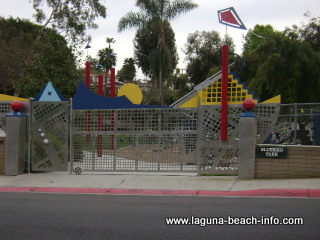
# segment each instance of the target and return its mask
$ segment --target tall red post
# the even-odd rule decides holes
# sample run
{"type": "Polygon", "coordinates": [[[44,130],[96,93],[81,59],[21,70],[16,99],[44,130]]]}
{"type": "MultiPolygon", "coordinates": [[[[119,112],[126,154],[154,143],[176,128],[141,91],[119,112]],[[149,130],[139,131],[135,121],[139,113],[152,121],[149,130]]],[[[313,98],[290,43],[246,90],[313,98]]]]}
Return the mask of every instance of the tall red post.
{"type": "Polygon", "coordinates": [[[99,96],[103,96],[104,95],[103,80],[103,75],[99,75],[98,78],[98,94],[99,96]]]}
{"type": "MultiPolygon", "coordinates": [[[[85,75],[85,83],[86,85],[90,90],[91,86],[91,77],[90,79],[91,73],[91,62],[89,62],[87,61],[85,65],[86,66],[85,75]]],[[[86,114],[86,131],[91,131],[91,115],[89,111],[87,111],[86,114]]],[[[90,142],[90,135],[86,135],[86,142],[90,142]]]]}
{"type": "MultiPolygon", "coordinates": [[[[110,71],[110,97],[116,97],[116,92],[115,75],[115,68],[111,68],[110,71]]],[[[112,131],[116,130],[114,129],[115,121],[114,110],[112,111],[111,120],[111,131],[112,131]]],[[[111,149],[114,149],[114,135],[111,135],[111,149]]]]}
{"type": "Polygon", "coordinates": [[[228,66],[229,48],[227,44],[226,44],[222,46],[222,87],[221,92],[222,90],[221,110],[221,141],[227,141],[228,139],[228,66]]]}
{"type": "Polygon", "coordinates": [[[110,97],[116,97],[116,91],[115,76],[115,68],[111,68],[110,71],[110,97]]]}
{"type": "MultiPolygon", "coordinates": [[[[99,75],[98,78],[98,94],[99,96],[103,96],[104,95],[103,82],[103,75],[99,75]]],[[[103,118],[102,111],[98,111],[98,131],[103,131],[103,118]]],[[[97,153],[98,157],[102,157],[102,135],[98,135],[98,141],[97,145],[98,145],[97,153]]]]}

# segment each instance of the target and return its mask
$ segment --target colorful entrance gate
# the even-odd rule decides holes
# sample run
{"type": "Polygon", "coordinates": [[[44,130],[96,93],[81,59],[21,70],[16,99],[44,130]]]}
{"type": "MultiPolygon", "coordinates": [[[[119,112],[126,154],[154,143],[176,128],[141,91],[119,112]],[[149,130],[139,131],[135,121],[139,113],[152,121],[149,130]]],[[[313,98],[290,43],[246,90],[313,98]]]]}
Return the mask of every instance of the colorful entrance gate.
{"type": "MultiPolygon", "coordinates": [[[[231,105],[229,111],[229,131],[228,141],[224,142],[220,141],[220,106],[202,106],[198,108],[163,108],[96,110],[70,110],[69,102],[31,102],[31,171],[65,171],[69,169],[70,173],[91,172],[111,172],[193,172],[211,174],[237,174],[238,163],[239,121],[239,116],[242,111],[241,105],[231,105]]],[[[280,104],[259,104],[255,110],[258,117],[258,142],[264,141],[272,130],[276,122],[280,104]]]]}
{"type": "Polygon", "coordinates": [[[197,138],[198,114],[197,109],[179,109],[158,108],[154,109],[129,109],[107,110],[74,110],[72,116],[73,127],[71,136],[73,149],[72,150],[71,167],[72,171],[127,171],[170,172],[197,172],[198,168],[197,145],[197,138]]]}
{"type": "MultiPolygon", "coordinates": [[[[217,106],[203,106],[199,108],[122,109],[112,110],[73,110],[72,117],[71,147],[72,146],[71,168],[72,172],[93,171],[117,171],[180,172],[194,172],[212,174],[237,174],[239,146],[239,131],[238,127],[239,117],[242,112],[242,105],[232,105],[229,110],[229,132],[228,141],[220,142],[220,114],[221,108],[217,106]]],[[[263,142],[272,130],[277,120],[280,104],[259,104],[254,111],[258,116],[258,142],[263,142]]]]}
{"type": "MultiPolygon", "coordinates": [[[[234,104],[229,106],[229,130],[228,141],[224,142],[220,141],[220,106],[202,106],[198,108],[162,108],[98,110],[72,110],[68,102],[31,102],[30,107],[30,166],[31,171],[65,171],[69,169],[70,173],[81,172],[108,172],[112,171],[119,172],[131,171],[142,172],[196,172],[202,174],[237,174],[238,162],[239,128],[238,130],[239,116],[242,111],[242,106],[234,104]]],[[[278,116],[280,104],[258,104],[254,111],[258,117],[258,143],[262,143],[274,129],[278,116]]],[[[9,112],[9,102],[3,102],[1,124],[3,128],[5,124],[5,112],[9,112]]]]}

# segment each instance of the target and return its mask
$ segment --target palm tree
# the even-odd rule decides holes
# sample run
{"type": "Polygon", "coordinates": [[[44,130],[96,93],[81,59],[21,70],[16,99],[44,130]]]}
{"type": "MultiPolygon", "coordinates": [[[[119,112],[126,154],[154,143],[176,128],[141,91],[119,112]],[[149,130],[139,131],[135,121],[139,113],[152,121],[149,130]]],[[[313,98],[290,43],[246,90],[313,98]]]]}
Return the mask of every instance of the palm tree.
{"type": "Polygon", "coordinates": [[[157,49],[150,49],[150,52],[154,52],[154,57],[152,58],[154,62],[157,62],[157,67],[153,64],[149,64],[154,68],[152,72],[154,72],[157,68],[158,76],[157,75],[158,80],[160,99],[160,104],[163,105],[163,95],[162,90],[163,76],[163,72],[165,68],[165,56],[166,52],[165,31],[165,27],[170,21],[174,19],[179,15],[186,13],[194,9],[199,5],[190,0],[173,0],[175,1],[167,0],[136,0],[136,6],[140,8],[140,12],[130,12],[120,19],[118,26],[118,31],[120,32],[132,28],[137,28],[139,29],[149,23],[153,23],[154,29],[157,34],[157,49]]]}
{"type": "Polygon", "coordinates": [[[116,55],[111,47],[111,43],[115,43],[115,40],[112,38],[106,38],[106,42],[109,44],[108,47],[101,49],[98,51],[98,55],[99,59],[98,67],[106,72],[106,75],[108,75],[108,72],[110,68],[116,65],[116,61],[117,59],[116,55]]]}
{"type": "Polygon", "coordinates": [[[111,48],[111,44],[115,43],[115,39],[113,38],[106,38],[106,41],[109,45],[109,50],[111,48]]]}

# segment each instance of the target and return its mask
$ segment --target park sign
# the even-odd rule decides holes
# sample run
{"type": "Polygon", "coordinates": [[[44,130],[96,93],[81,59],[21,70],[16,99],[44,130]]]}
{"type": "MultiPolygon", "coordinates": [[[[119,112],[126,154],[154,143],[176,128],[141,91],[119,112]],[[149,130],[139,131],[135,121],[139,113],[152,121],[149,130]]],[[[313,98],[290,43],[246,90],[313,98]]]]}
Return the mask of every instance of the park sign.
{"type": "Polygon", "coordinates": [[[259,158],[287,158],[288,153],[287,148],[288,147],[282,146],[274,146],[266,145],[264,146],[257,146],[256,149],[256,157],[259,158]]]}

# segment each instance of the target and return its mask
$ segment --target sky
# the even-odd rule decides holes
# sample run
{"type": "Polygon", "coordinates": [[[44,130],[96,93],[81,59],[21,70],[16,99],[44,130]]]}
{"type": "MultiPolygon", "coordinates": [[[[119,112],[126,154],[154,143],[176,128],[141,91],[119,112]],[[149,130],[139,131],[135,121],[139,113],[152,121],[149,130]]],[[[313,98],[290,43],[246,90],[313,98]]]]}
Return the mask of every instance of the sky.
{"type": "MultiPolygon", "coordinates": [[[[257,24],[270,24],[277,30],[282,30],[295,24],[299,25],[309,20],[302,15],[308,11],[314,16],[320,16],[320,4],[319,0],[279,0],[275,1],[257,0],[225,0],[221,1],[207,0],[193,0],[200,6],[191,12],[181,15],[171,23],[176,35],[176,41],[179,57],[179,62],[178,67],[182,69],[186,68],[185,56],[181,50],[187,42],[188,34],[198,31],[209,31],[214,30],[219,32],[222,37],[226,32],[226,26],[219,23],[217,11],[223,9],[233,6],[247,29],[252,29],[257,24]]],[[[95,57],[99,49],[107,47],[105,40],[108,36],[117,40],[112,46],[117,54],[117,63],[116,70],[119,70],[122,66],[124,58],[133,57],[133,41],[136,31],[135,29],[125,31],[118,34],[117,28],[120,18],[130,11],[140,11],[135,5],[136,0],[100,0],[107,6],[107,19],[99,18],[96,22],[100,27],[95,30],[90,30],[88,33],[92,36],[91,49],[89,49],[89,55],[95,57]]],[[[1,0],[0,5],[0,16],[5,17],[9,16],[29,19],[34,20],[32,16],[34,12],[31,4],[29,0],[11,0],[9,1],[1,0]]],[[[242,51],[243,37],[248,31],[239,29],[228,27],[228,33],[233,39],[236,45],[236,53],[240,55],[242,51]]]]}

